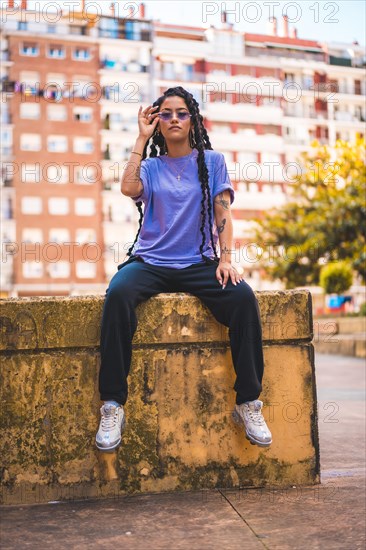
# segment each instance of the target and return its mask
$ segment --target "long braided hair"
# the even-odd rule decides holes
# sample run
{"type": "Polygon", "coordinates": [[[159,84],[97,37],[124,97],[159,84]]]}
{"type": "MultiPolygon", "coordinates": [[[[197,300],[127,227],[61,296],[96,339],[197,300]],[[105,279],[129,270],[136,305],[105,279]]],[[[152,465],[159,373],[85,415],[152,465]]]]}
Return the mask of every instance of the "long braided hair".
{"type": "MultiPolygon", "coordinates": [[[[199,106],[193,95],[186,90],[182,86],[177,86],[166,90],[153,104],[153,107],[161,105],[167,97],[176,96],[183,98],[190,113],[193,124],[193,146],[197,148],[198,152],[197,158],[198,172],[199,179],[201,183],[202,196],[201,205],[201,222],[200,231],[202,238],[200,249],[200,253],[203,259],[207,259],[203,253],[206,240],[205,230],[206,220],[208,217],[211,246],[214,252],[215,259],[219,260],[214,243],[212,228],[212,203],[211,194],[209,186],[209,178],[208,169],[205,160],[204,149],[213,150],[208,135],[203,123],[203,118],[199,110],[199,106]]],[[[142,160],[147,159],[147,151],[150,143],[150,153],[149,158],[158,156],[158,154],[163,155],[167,153],[166,144],[164,137],[156,128],[154,134],[146,143],[143,151],[142,160]]],[[[134,241],[127,253],[127,256],[131,256],[133,248],[138,238],[141,229],[143,218],[142,201],[136,203],[140,215],[139,220],[139,227],[134,241]]]]}

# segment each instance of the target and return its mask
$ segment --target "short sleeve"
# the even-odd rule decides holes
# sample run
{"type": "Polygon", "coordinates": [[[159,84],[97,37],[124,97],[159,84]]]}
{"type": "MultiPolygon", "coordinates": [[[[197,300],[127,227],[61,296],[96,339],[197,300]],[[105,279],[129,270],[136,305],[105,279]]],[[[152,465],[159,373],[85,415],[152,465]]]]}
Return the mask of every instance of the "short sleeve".
{"type": "Polygon", "coordinates": [[[135,203],[142,201],[146,204],[149,198],[151,189],[149,169],[147,159],[141,161],[140,168],[140,178],[142,182],[143,186],[143,190],[140,195],[135,197],[131,197],[135,203]]]}
{"type": "Polygon", "coordinates": [[[234,191],[233,186],[230,179],[227,168],[224,155],[221,153],[219,153],[215,166],[214,175],[213,190],[213,194],[212,199],[220,193],[226,190],[230,190],[230,203],[232,204],[234,200],[235,195],[234,191]]]}

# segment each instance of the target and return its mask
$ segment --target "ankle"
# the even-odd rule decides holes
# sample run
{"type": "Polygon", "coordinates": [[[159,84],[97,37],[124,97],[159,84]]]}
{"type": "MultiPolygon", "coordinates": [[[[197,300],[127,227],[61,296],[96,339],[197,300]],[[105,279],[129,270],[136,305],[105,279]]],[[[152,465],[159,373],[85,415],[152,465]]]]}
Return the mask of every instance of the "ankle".
{"type": "Polygon", "coordinates": [[[108,401],[104,401],[104,405],[108,404],[113,405],[117,407],[118,407],[122,406],[117,402],[114,400],[106,400],[108,401]]]}

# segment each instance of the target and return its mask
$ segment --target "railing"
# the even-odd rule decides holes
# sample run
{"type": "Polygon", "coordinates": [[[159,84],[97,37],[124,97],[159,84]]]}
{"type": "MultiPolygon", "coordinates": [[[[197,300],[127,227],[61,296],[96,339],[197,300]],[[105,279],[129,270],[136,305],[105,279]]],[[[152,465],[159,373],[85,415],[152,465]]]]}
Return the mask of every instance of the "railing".
{"type": "Polygon", "coordinates": [[[137,73],[144,73],[148,72],[148,66],[133,62],[127,63],[117,60],[105,59],[101,61],[100,66],[103,69],[118,71],[137,73]]]}
{"type": "Polygon", "coordinates": [[[330,55],[329,58],[329,64],[331,65],[344,66],[351,67],[352,65],[352,61],[350,58],[346,58],[335,56],[330,55]]]}
{"type": "Polygon", "coordinates": [[[318,120],[327,119],[329,118],[327,112],[302,112],[292,112],[285,109],[283,112],[284,116],[299,118],[309,118],[318,120]]]}
{"type": "Polygon", "coordinates": [[[182,73],[160,70],[156,70],[156,78],[166,80],[186,82],[205,82],[209,75],[200,72],[186,73],[182,73]]]}
{"type": "Polygon", "coordinates": [[[99,37],[103,38],[122,39],[124,40],[151,41],[151,31],[140,31],[138,32],[122,30],[114,29],[100,29],[98,35],[99,37]]]}
{"type": "Polygon", "coordinates": [[[4,112],[1,114],[0,123],[3,124],[12,124],[12,118],[10,114],[11,113],[4,112]]]}

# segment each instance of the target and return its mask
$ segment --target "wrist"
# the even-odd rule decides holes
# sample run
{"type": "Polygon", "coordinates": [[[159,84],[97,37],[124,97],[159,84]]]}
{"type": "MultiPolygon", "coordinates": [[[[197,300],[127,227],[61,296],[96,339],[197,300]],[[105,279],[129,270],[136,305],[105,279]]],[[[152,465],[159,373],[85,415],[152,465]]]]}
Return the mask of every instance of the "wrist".
{"type": "Polygon", "coordinates": [[[230,256],[227,256],[223,254],[223,255],[220,256],[220,263],[230,263],[231,265],[232,261],[230,256]]]}
{"type": "Polygon", "coordinates": [[[146,137],[142,135],[138,135],[138,136],[135,142],[135,145],[142,145],[140,146],[145,147],[146,141],[147,143],[147,139],[146,137]]]}

